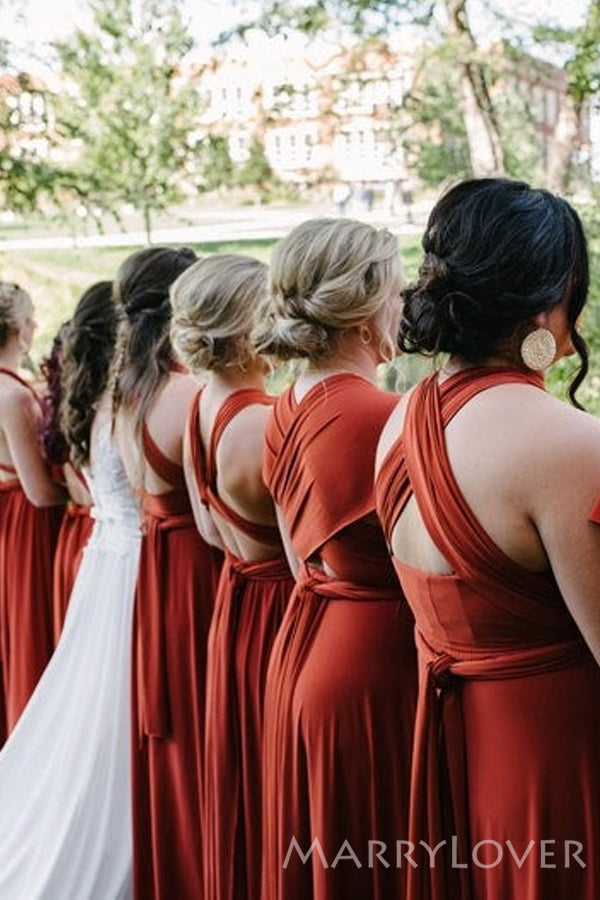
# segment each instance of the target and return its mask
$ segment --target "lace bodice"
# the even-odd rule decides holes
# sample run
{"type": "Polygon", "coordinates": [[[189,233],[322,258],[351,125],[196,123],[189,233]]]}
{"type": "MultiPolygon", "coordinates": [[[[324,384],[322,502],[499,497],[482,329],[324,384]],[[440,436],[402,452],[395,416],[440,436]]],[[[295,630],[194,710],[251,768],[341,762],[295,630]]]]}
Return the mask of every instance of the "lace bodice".
{"type": "Polygon", "coordinates": [[[93,515],[97,522],[106,524],[114,536],[121,537],[127,536],[136,537],[140,535],[140,505],[129,482],[121,459],[112,437],[110,418],[99,415],[93,426],[91,444],[91,465],[85,472],[93,500],[93,515]]]}

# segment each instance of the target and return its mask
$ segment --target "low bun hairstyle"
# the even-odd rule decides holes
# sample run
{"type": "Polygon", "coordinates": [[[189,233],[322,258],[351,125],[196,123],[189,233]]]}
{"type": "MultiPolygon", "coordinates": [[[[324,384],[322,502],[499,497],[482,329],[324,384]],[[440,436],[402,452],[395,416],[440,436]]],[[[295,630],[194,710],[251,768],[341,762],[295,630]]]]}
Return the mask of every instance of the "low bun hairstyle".
{"type": "Polygon", "coordinates": [[[113,400],[113,416],[122,407],[135,414],[136,429],[138,433],[156,392],[168,374],[173,358],[169,335],[171,312],[169,289],[178,276],[190,266],[197,258],[193,250],[187,247],[177,248],[155,246],[140,250],[127,257],[119,269],[114,285],[114,297],[121,319],[117,340],[117,347],[111,381],[113,400]]]}
{"type": "Polygon", "coordinates": [[[24,326],[32,305],[32,301],[30,295],[16,283],[0,281],[0,347],[4,347],[12,334],[19,331],[24,326]]]}
{"type": "Polygon", "coordinates": [[[228,254],[219,254],[195,263],[180,276],[171,288],[173,319],[171,326],[171,338],[174,349],[184,364],[194,373],[206,370],[221,371],[231,366],[241,365],[255,356],[250,335],[267,310],[268,269],[262,262],[247,256],[228,254]]]}
{"type": "Polygon", "coordinates": [[[580,369],[570,388],[571,400],[576,406],[575,393],[588,370],[587,346],[575,326],[585,304],[589,288],[589,267],[586,240],[578,214],[566,201],[545,190],[533,189],[525,183],[506,179],[466,180],[443,195],[431,212],[422,242],[424,257],[416,282],[403,291],[404,304],[399,343],[402,352],[429,355],[441,353],[456,355],[471,364],[481,363],[499,352],[518,360],[521,341],[531,328],[531,319],[541,312],[550,310],[566,298],[571,338],[581,361],[580,369]]]}
{"type": "Polygon", "coordinates": [[[81,467],[89,463],[91,428],[99,401],[107,386],[111,363],[114,354],[118,322],[117,311],[112,295],[112,282],[102,281],[91,286],[84,292],[64,333],[62,343],[60,423],[70,451],[70,457],[76,467],[81,467]]]}
{"type": "Polygon", "coordinates": [[[392,290],[401,286],[401,267],[397,239],[386,229],[378,230],[365,223],[348,219],[310,219],[298,226],[276,245],[271,266],[271,313],[255,333],[257,350],[284,360],[304,357],[315,362],[326,358],[334,348],[336,338],[344,330],[358,325],[376,316],[392,290]]]}

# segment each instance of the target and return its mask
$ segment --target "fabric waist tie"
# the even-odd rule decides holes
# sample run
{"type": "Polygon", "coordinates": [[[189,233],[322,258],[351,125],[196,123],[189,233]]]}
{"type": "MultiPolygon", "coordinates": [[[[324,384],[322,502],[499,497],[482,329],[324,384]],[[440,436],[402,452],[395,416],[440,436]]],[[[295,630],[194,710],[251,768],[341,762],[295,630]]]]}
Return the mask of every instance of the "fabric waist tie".
{"type": "Polygon", "coordinates": [[[145,735],[160,738],[167,738],[171,729],[171,718],[166,665],[166,624],[164,616],[165,600],[161,583],[165,570],[163,556],[165,534],[174,531],[195,528],[195,523],[187,495],[180,492],[171,492],[161,495],[143,494],[143,516],[142,530],[145,547],[140,568],[136,601],[136,619],[139,644],[139,654],[137,658],[137,688],[139,740],[141,744],[145,735]]]}
{"type": "Polygon", "coordinates": [[[389,601],[406,601],[400,586],[380,586],[371,584],[365,585],[333,577],[313,566],[303,564],[300,570],[297,581],[297,590],[300,595],[307,594],[329,600],[364,601],[382,600],[389,601]]]}
{"type": "MultiPolygon", "coordinates": [[[[466,754],[461,689],[464,680],[488,681],[521,678],[567,669],[591,660],[591,653],[582,641],[577,639],[508,651],[476,659],[457,659],[447,653],[436,653],[417,628],[416,639],[419,653],[426,663],[425,676],[421,683],[416,725],[411,787],[409,839],[418,851],[420,841],[425,841],[431,848],[455,835],[457,839],[457,854],[460,861],[469,859],[466,775],[466,754]]],[[[451,869],[446,853],[444,865],[429,868],[424,853],[417,867],[408,866],[408,900],[443,900],[456,896],[468,900],[472,897],[468,869],[451,869]],[[458,879],[459,885],[453,885],[453,877],[458,879]]]]}

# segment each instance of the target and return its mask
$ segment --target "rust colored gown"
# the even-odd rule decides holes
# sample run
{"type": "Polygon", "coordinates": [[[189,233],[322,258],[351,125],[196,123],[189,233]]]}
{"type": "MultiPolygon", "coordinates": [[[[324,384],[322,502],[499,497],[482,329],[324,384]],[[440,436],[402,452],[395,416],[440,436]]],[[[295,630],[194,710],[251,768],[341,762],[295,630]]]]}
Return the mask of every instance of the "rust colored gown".
{"type": "MultiPolygon", "coordinates": [[[[53,623],[54,643],[57,644],[61,634],[71,593],[84,550],[91,535],[94,523],[90,506],[80,505],[69,499],[66,506],[58,537],[54,559],[53,576],[53,623]]],[[[87,488],[83,475],[76,473],[87,488]]]]}
{"type": "Polygon", "coordinates": [[[160,495],[143,493],[143,535],[134,616],[132,681],[132,759],[134,894],[140,900],[195,900],[202,896],[201,854],[202,850],[201,811],[207,638],[222,556],[205,542],[196,529],[182,467],[165,457],[143,424],[144,453],[148,464],[173,489],[160,495]]]}
{"type": "Polygon", "coordinates": [[[267,485],[284,516],[297,556],[304,564],[274,647],[268,672],[265,711],[263,900],[403,900],[405,872],[395,866],[395,842],[407,836],[410,767],[417,684],[413,617],[398,584],[374,510],[373,478],[375,454],[380,432],[399,396],[382,392],[362,377],[340,373],[315,384],[298,404],[290,387],[279,399],[267,431],[264,473],[267,485]],[[296,847],[291,847],[293,838],[304,855],[315,840],[320,842],[304,864],[296,847]],[[328,577],[316,563],[320,557],[338,577],[328,577]]]}
{"type": "MultiPolygon", "coordinates": [[[[63,505],[37,508],[29,502],[17,478],[0,481],[0,717],[0,745],[12,730],[35,687],[53,651],[52,597],[53,559],[63,512],[63,505]]],[[[39,399],[30,385],[11,370],[0,368],[1,373],[13,378],[29,390],[39,403],[39,399]]],[[[2,471],[16,476],[16,471],[11,466],[1,465],[2,471]]]]}
{"type": "Polygon", "coordinates": [[[240,411],[252,404],[272,405],[273,399],[260,390],[240,390],[229,396],[220,407],[213,425],[209,446],[205,454],[200,435],[199,393],[190,417],[190,444],[200,494],[204,502],[237,529],[256,541],[279,548],[279,555],[264,561],[245,561],[227,551],[220,580],[210,632],[208,650],[205,764],[205,818],[203,862],[204,870],[205,900],[257,900],[260,895],[261,828],[261,784],[263,713],[266,672],[272,646],[295,583],[283,552],[278,528],[248,521],[227,505],[217,494],[216,452],[219,440],[227,426],[240,411]]]}
{"type": "Polygon", "coordinates": [[[464,499],[452,473],[445,445],[444,428],[471,398],[492,386],[514,382],[544,386],[536,377],[510,370],[468,369],[439,384],[435,375],[421,383],[410,398],[403,433],[384,460],[376,485],[378,511],[388,538],[409,497],[413,494],[430,536],[454,572],[445,576],[418,570],[393,560],[415,617],[421,675],[411,792],[410,839],[417,848],[412,856],[419,867],[409,866],[409,900],[594,900],[600,897],[600,672],[561,596],[552,574],[528,571],[505,555],[485,532],[464,499]],[[427,865],[427,850],[417,847],[421,839],[432,848],[445,839],[434,868],[427,865]]]}

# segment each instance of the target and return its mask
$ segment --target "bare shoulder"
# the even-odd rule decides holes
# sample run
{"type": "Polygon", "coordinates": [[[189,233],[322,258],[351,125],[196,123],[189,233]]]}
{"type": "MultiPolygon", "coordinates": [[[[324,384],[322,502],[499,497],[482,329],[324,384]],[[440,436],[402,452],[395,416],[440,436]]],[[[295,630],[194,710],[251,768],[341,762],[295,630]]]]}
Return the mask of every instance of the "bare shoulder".
{"type": "Polygon", "coordinates": [[[34,396],[30,390],[23,385],[11,380],[10,382],[2,386],[0,393],[0,408],[6,421],[10,421],[28,415],[36,414],[37,406],[34,396]]]}
{"type": "Polygon", "coordinates": [[[376,457],[376,471],[380,471],[379,470],[389,452],[401,435],[403,431],[406,412],[409,400],[416,386],[414,386],[401,397],[384,426],[379,440],[376,457]]]}
{"type": "Polygon", "coordinates": [[[266,426],[271,413],[272,407],[260,404],[253,404],[240,411],[226,427],[219,442],[217,453],[217,466],[222,484],[232,492],[242,490],[245,486],[251,488],[258,481],[262,484],[261,476],[264,448],[264,438],[266,426]]]}
{"type": "Polygon", "coordinates": [[[164,399],[169,401],[190,402],[202,385],[202,382],[192,375],[188,373],[181,373],[177,372],[170,375],[166,382],[161,395],[164,399]]]}

